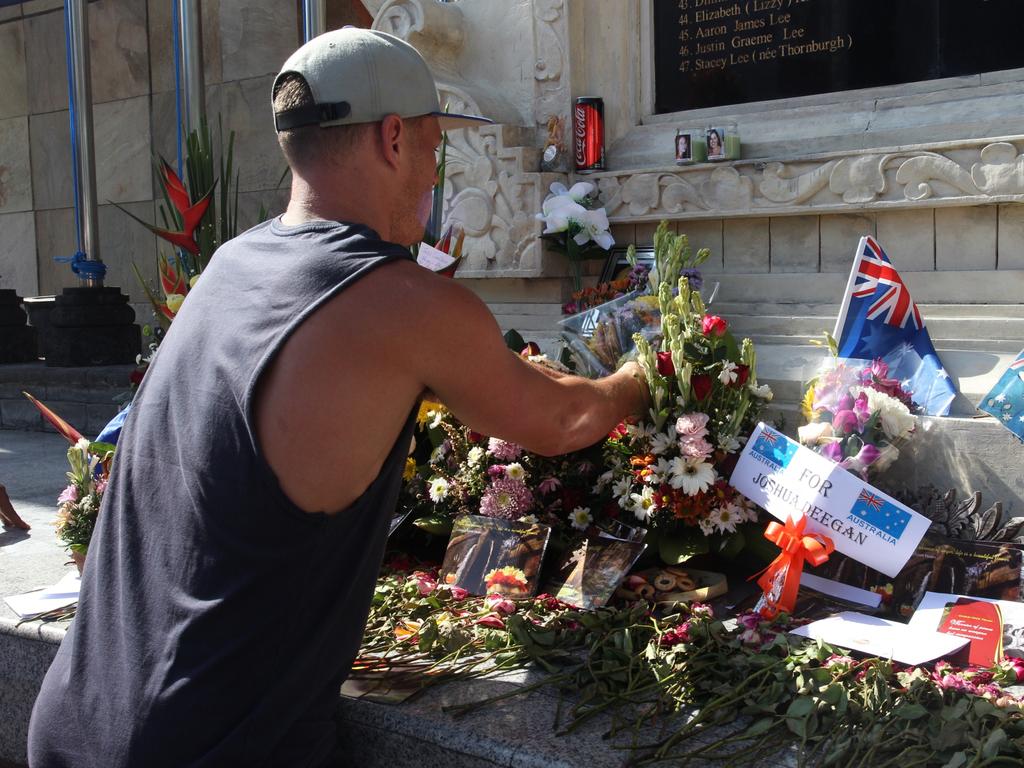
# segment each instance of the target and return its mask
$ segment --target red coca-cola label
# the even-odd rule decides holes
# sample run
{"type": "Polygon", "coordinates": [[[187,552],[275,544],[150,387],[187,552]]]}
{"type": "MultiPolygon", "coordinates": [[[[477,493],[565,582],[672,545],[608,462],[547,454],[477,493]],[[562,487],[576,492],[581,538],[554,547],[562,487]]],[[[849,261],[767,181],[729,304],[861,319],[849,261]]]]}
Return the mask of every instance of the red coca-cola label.
{"type": "Polygon", "coordinates": [[[603,117],[600,100],[580,100],[574,105],[573,116],[574,142],[574,158],[577,171],[591,171],[603,169],[603,117]]]}

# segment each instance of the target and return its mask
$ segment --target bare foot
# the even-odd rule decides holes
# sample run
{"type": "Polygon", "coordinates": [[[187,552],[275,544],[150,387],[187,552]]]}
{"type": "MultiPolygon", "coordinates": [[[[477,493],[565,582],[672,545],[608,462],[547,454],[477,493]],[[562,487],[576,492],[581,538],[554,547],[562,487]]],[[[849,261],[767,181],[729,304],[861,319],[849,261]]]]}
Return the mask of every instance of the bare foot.
{"type": "Polygon", "coordinates": [[[0,484],[0,523],[5,527],[10,527],[25,530],[30,530],[30,525],[20,518],[20,517],[14,509],[4,486],[0,484]]]}

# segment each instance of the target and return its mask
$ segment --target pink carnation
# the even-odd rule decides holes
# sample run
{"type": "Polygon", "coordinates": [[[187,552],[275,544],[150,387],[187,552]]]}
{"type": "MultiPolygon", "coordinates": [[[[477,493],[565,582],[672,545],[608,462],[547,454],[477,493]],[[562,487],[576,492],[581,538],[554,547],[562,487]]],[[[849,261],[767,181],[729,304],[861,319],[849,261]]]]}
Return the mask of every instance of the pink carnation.
{"type": "Polygon", "coordinates": [[[710,416],[704,413],[688,413],[678,418],[676,424],[676,432],[680,439],[698,439],[703,438],[708,434],[707,425],[710,416]]]}
{"type": "Polygon", "coordinates": [[[497,459],[503,461],[513,461],[518,458],[522,453],[522,447],[517,444],[492,437],[489,439],[487,451],[497,459]]]}
{"type": "Polygon", "coordinates": [[[61,504],[70,502],[73,503],[78,500],[78,491],[76,485],[68,485],[61,493],[58,498],[56,503],[61,504]]]}
{"type": "Polygon", "coordinates": [[[679,443],[681,455],[687,458],[699,459],[703,459],[709,456],[713,451],[713,447],[702,437],[694,439],[680,439],[679,443]]]}

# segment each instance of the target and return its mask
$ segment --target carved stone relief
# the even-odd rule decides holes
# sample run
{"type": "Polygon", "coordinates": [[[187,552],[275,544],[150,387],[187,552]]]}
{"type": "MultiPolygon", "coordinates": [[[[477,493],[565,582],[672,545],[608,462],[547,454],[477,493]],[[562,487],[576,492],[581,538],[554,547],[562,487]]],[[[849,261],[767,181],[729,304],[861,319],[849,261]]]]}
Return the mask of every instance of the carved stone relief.
{"type": "Polygon", "coordinates": [[[680,218],[720,215],[808,213],[884,207],[934,206],[936,200],[953,201],[962,205],[1008,201],[1024,197],[1024,138],[995,142],[965,142],[893,152],[856,152],[830,158],[762,163],[744,162],[723,166],[695,166],[675,171],[639,171],[595,174],[609,216],[614,220],[653,219],[670,214],[680,218]]]}
{"type": "Polygon", "coordinates": [[[546,128],[552,119],[561,119],[564,130],[568,131],[571,101],[567,54],[568,26],[564,0],[533,0],[535,62],[534,71],[535,85],[534,112],[536,125],[546,128]]]}

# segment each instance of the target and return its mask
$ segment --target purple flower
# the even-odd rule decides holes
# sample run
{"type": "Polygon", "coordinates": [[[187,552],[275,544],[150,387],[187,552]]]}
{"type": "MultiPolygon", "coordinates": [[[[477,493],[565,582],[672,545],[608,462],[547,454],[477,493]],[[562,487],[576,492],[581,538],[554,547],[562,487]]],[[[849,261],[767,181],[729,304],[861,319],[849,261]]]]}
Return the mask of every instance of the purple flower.
{"type": "Polygon", "coordinates": [[[487,468],[487,475],[493,479],[505,477],[506,473],[505,466],[501,465],[493,465],[487,468]]]}
{"type": "Polygon", "coordinates": [[[688,278],[689,288],[692,290],[699,290],[702,288],[703,282],[702,276],[699,270],[692,268],[681,270],[680,276],[688,278]]]}
{"type": "Polygon", "coordinates": [[[829,442],[820,447],[819,453],[834,462],[838,463],[842,461],[843,457],[843,450],[839,441],[832,442],[829,442]]]}
{"type": "Polygon", "coordinates": [[[522,482],[503,477],[494,480],[490,487],[485,491],[480,504],[480,514],[491,517],[515,520],[525,515],[534,506],[534,498],[528,487],[522,482]]]}
{"type": "Polygon", "coordinates": [[[869,420],[871,415],[868,405],[868,399],[867,394],[861,391],[853,405],[853,410],[857,417],[861,427],[869,420]]]}
{"type": "Polygon", "coordinates": [[[845,409],[837,412],[834,417],[833,422],[833,429],[837,435],[841,435],[848,434],[859,431],[860,423],[856,414],[854,411],[845,409]]]}

